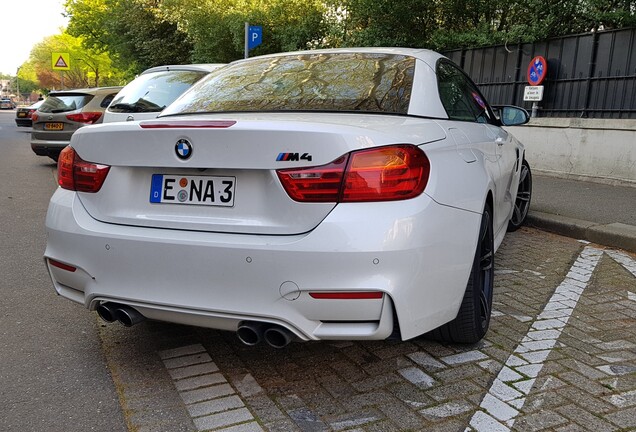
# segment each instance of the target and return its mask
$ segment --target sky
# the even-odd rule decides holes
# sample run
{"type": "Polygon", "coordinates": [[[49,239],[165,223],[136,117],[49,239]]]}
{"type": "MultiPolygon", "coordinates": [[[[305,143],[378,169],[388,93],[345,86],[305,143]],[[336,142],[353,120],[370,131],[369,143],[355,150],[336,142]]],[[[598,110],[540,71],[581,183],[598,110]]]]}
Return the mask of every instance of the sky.
{"type": "Polygon", "coordinates": [[[60,33],[60,27],[66,27],[68,19],[61,15],[64,11],[63,4],[66,0],[0,0],[0,18],[3,30],[3,41],[0,47],[0,72],[14,76],[18,67],[28,59],[33,46],[41,41],[46,37],[60,33]]]}

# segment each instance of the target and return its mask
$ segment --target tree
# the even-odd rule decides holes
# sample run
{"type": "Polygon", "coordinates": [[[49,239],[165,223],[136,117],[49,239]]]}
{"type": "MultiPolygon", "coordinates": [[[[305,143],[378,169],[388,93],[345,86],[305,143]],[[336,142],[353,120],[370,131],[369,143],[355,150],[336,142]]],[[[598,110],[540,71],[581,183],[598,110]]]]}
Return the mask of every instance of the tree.
{"type": "Polygon", "coordinates": [[[160,7],[162,2],[158,0],[67,0],[65,7],[69,19],[68,33],[84,39],[86,45],[97,52],[109,52],[115,66],[128,72],[129,77],[150,67],[165,64],[182,64],[191,62],[192,46],[188,40],[188,35],[180,31],[175,23],[171,22],[163,13],[160,7]]]}
{"type": "Polygon", "coordinates": [[[22,66],[21,70],[25,76],[34,77],[39,84],[41,88],[49,88],[53,89],[91,87],[111,85],[118,85],[124,82],[123,74],[112,67],[110,57],[105,53],[98,54],[82,46],[82,38],[77,38],[65,33],[48,37],[33,47],[28,61],[22,66]],[[66,71],[54,71],[51,66],[52,52],[65,52],[69,53],[71,70],[66,71]]]}
{"type": "Polygon", "coordinates": [[[187,34],[193,46],[193,62],[228,62],[242,58],[244,54],[244,22],[263,26],[263,44],[255,49],[250,55],[305,49],[311,46],[312,42],[322,37],[324,33],[323,17],[325,10],[324,4],[319,0],[265,0],[261,1],[251,0],[164,0],[161,5],[165,15],[175,22],[180,30],[187,34]]]}
{"type": "Polygon", "coordinates": [[[443,50],[505,43],[527,42],[599,29],[617,28],[627,25],[636,25],[636,0],[319,0],[66,0],[66,9],[70,17],[69,32],[76,36],[81,36],[87,45],[97,50],[109,52],[119,67],[136,73],[148,67],[160,64],[198,62],[228,62],[244,57],[244,22],[263,26],[263,44],[252,51],[251,55],[320,47],[361,46],[402,46],[443,50]]]}

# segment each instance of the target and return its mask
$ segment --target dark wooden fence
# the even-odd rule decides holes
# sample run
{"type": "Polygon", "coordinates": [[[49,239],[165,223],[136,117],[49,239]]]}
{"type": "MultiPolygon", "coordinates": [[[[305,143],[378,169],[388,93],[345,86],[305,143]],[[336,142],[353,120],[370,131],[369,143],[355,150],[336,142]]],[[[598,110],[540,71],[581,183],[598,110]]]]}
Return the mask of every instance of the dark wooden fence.
{"type": "Polygon", "coordinates": [[[491,104],[513,104],[530,109],[532,103],[523,101],[524,86],[529,85],[526,76],[529,63],[535,56],[542,55],[548,62],[547,76],[543,83],[545,87],[543,101],[539,102],[538,117],[576,117],[636,119],[636,28],[623,29],[575,35],[538,42],[449,51],[444,53],[467,72],[478,85],[491,104]]]}

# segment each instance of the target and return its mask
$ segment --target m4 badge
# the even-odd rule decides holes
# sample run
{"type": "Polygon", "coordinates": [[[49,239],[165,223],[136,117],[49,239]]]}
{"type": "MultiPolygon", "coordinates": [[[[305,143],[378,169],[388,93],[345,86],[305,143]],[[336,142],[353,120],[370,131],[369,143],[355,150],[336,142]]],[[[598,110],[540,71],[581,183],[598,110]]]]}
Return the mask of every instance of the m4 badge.
{"type": "Polygon", "coordinates": [[[276,159],[276,161],[284,161],[288,162],[295,161],[312,161],[312,155],[307,153],[299,154],[301,153],[279,153],[279,154],[276,159]]]}

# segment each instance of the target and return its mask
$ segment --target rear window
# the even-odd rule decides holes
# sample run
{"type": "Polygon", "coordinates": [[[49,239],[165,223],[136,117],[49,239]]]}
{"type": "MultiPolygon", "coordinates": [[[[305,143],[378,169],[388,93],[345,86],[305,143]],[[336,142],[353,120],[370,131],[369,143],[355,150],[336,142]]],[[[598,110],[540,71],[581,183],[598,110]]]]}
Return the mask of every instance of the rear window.
{"type": "Polygon", "coordinates": [[[48,97],[39,108],[39,111],[45,113],[56,113],[72,111],[79,109],[86,105],[93,97],[92,95],[82,94],[69,94],[59,95],[53,94],[48,97]]]}
{"type": "Polygon", "coordinates": [[[163,116],[184,113],[216,112],[295,111],[346,111],[407,114],[411,96],[415,63],[415,59],[404,55],[357,53],[309,53],[254,59],[227,66],[203,80],[163,112],[163,116]]]}
{"type": "Polygon", "coordinates": [[[105,109],[106,108],[108,107],[117,94],[118,93],[113,93],[105,96],[103,100],[100,103],[100,107],[105,109]]]}
{"type": "Polygon", "coordinates": [[[153,72],[141,75],[124,87],[117,95],[108,108],[108,111],[122,113],[149,112],[160,112],[171,103],[185,91],[207,74],[207,72],[201,71],[194,71],[172,70],[170,71],[163,71],[153,72]]]}

